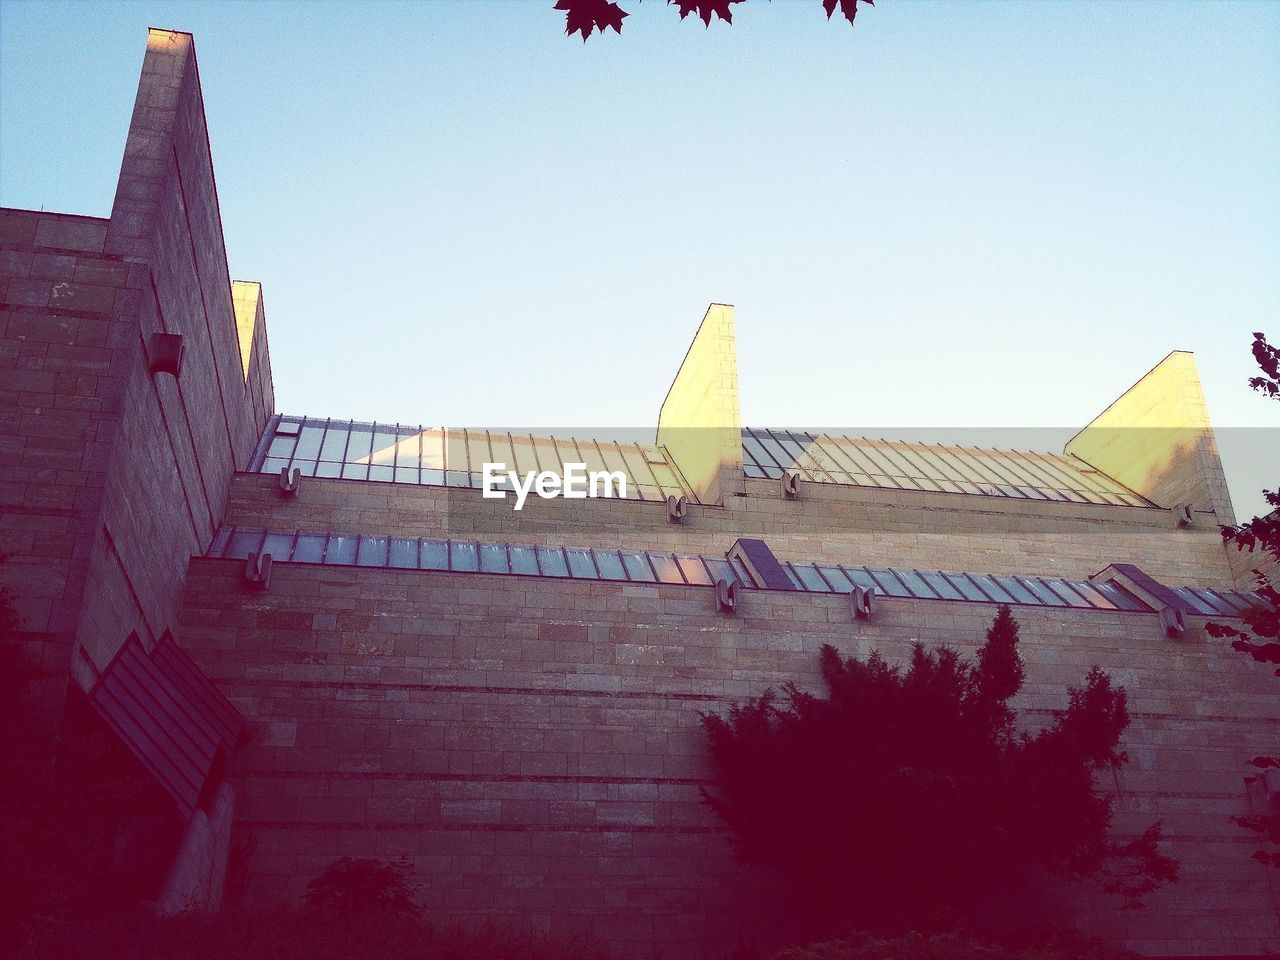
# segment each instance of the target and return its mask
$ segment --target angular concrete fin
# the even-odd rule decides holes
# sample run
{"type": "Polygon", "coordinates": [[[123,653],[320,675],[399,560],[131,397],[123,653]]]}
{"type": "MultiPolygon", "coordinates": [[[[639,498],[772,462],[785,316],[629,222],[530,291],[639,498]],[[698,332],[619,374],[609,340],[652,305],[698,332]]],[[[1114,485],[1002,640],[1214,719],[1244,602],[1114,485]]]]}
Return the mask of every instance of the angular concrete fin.
{"type": "Polygon", "coordinates": [[[1197,511],[1213,511],[1217,525],[1234,523],[1234,514],[1193,355],[1186,351],[1175,351],[1167,356],[1067,443],[1064,452],[1080,459],[1161,506],[1170,507],[1184,502],[1197,511]]]}
{"type": "MultiPolygon", "coordinates": [[[[150,268],[150,289],[140,299],[138,321],[145,335],[156,330],[183,335],[191,344],[208,344],[187,352],[191,381],[212,387],[206,401],[217,405],[230,437],[233,469],[246,467],[273,407],[260,292],[251,311],[230,279],[195,45],[190,33],[152,28],[147,32],[147,46],[104,247],[104,251],[150,268]]],[[[215,491],[214,515],[222,509],[215,491]]]]}
{"type": "Polygon", "coordinates": [[[274,411],[274,393],[266,327],[264,302],[261,284],[255,281],[232,281],[232,299],[244,379],[256,431],[260,435],[274,411]]]}
{"type": "Polygon", "coordinates": [[[659,413],[657,443],[664,446],[702,503],[723,503],[726,497],[743,490],[742,444],[733,306],[711,303],[666,396],[659,413]]]}
{"type": "Polygon", "coordinates": [[[157,211],[162,207],[173,158],[173,132],[181,114],[183,100],[192,96],[200,107],[200,123],[203,136],[203,112],[192,37],[189,33],[151,28],[147,36],[147,48],[128,133],[108,230],[106,252],[133,257],[146,257],[157,211]]]}
{"type": "Polygon", "coordinates": [[[238,281],[232,281],[232,296],[244,378],[248,384],[255,334],[261,318],[261,285],[253,281],[238,281]]]}

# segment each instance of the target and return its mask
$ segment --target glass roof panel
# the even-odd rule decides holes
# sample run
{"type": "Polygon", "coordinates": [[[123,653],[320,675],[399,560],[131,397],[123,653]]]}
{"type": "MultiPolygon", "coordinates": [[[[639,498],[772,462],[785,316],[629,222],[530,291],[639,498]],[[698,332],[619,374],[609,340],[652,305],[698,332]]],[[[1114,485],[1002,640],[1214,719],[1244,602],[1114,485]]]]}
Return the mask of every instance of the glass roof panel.
{"type": "Polygon", "coordinates": [[[512,545],[509,549],[511,572],[516,574],[533,575],[538,575],[539,571],[536,552],[533,547],[517,546],[512,545]]]}
{"type": "Polygon", "coordinates": [[[821,592],[831,592],[831,588],[813,564],[793,563],[792,568],[806,590],[821,592]]]}
{"type": "Polygon", "coordinates": [[[594,554],[596,566],[599,571],[601,578],[608,580],[628,580],[624,566],[618,552],[614,551],[596,550],[594,554]]]}
{"type": "Polygon", "coordinates": [[[922,571],[921,575],[939,597],[956,600],[965,599],[964,595],[952,584],[947,576],[939,572],[928,572],[922,571]]]}
{"type": "MultiPolygon", "coordinates": [[[[562,474],[565,463],[585,463],[588,471],[620,472],[626,477],[625,496],[629,499],[658,502],[671,493],[698,502],[661,446],[623,441],[541,437],[497,431],[470,430],[280,416],[273,418],[260,441],[251,470],[277,475],[282,467],[299,468],[304,476],[468,488],[480,488],[484,462],[500,463],[522,475],[530,471],[551,470],[562,474]]],[[[624,492],[618,485],[600,484],[599,493],[618,496],[624,492]]]]}
{"type": "Polygon", "coordinates": [[[427,570],[449,570],[449,559],[448,542],[424,539],[421,541],[420,560],[421,568],[427,570]]]}
{"type": "Polygon", "coordinates": [[[327,536],[323,535],[300,534],[295,544],[292,556],[292,562],[317,563],[323,562],[327,536]]]}
{"type": "Polygon", "coordinates": [[[401,538],[391,538],[389,549],[389,563],[390,567],[413,569],[418,567],[419,547],[417,539],[401,538]]]}
{"type": "Polygon", "coordinates": [[[654,582],[656,578],[647,558],[644,553],[623,552],[621,557],[630,579],[637,582],[654,582]]]}
{"type": "MultiPolygon", "coordinates": [[[[255,552],[269,552],[276,562],[322,563],[387,568],[437,570],[709,586],[721,578],[754,587],[749,576],[724,557],[594,549],[546,547],[364,535],[298,533],[254,528],[223,527],[216,531],[206,555],[240,560],[255,552]]],[[[1150,612],[1150,608],[1116,583],[1046,577],[1027,577],[787,562],[781,564],[796,590],[845,593],[855,585],[874,587],[881,595],[903,598],[937,599],[1150,612]]],[[[1234,615],[1261,601],[1256,593],[1194,587],[1170,587],[1201,616],[1234,615]]]]}
{"type": "Polygon", "coordinates": [[[563,549],[557,548],[536,547],[541,574],[545,576],[560,577],[568,577],[570,573],[563,549]]]}
{"type": "Polygon", "coordinates": [[[1009,497],[1016,498],[1151,507],[1155,506],[1115,480],[1072,456],[916,443],[744,427],[742,434],[745,474],[752,477],[778,477],[784,469],[795,469],[812,482],[827,482],[1009,497]]]}
{"type": "Polygon", "coordinates": [[[695,556],[678,556],[676,559],[687,582],[691,584],[712,585],[714,581],[706,569],[701,559],[695,556]]]}

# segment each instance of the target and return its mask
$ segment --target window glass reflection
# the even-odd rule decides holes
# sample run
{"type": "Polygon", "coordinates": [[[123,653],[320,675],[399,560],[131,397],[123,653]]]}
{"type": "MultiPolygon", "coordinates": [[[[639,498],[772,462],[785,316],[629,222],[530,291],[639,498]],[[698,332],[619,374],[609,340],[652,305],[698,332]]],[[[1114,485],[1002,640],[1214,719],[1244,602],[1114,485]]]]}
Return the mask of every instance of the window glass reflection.
{"type": "Polygon", "coordinates": [[[831,592],[830,588],[814,566],[807,564],[793,564],[792,566],[804,589],[811,591],[824,592],[831,592]]]}
{"type": "Polygon", "coordinates": [[[387,537],[366,536],[360,538],[357,557],[357,564],[364,566],[376,566],[381,567],[387,565],[388,546],[387,537]]]}
{"type": "Polygon", "coordinates": [[[478,570],[477,546],[473,543],[450,541],[450,568],[456,571],[473,572],[478,570]]]}
{"type": "Polygon", "coordinates": [[[325,461],[340,462],[344,459],[348,434],[349,424],[332,422],[327,431],[320,452],[320,459],[325,461]]]}
{"type": "Polygon", "coordinates": [[[420,568],[427,570],[449,570],[449,555],[447,542],[434,540],[422,539],[420,547],[420,568]]]}
{"type": "Polygon", "coordinates": [[[493,544],[481,544],[479,548],[480,571],[490,573],[509,573],[510,569],[505,546],[493,544]]]}
{"type": "Polygon", "coordinates": [[[731,583],[739,579],[729,560],[713,557],[705,557],[704,561],[713,578],[717,580],[724,580],[731,583]]]}
{"type": "Polygon", "coordinates": [[[565,577],[569,575],[569,570],[562,549],[538,547],[537,552],[540,570],[544,576],[565,577]]]}
{"type": "Polygon", "coordinates": [[[577,549],[569,549],[565,551],[568,561],[571,575],[577,578],[584,578],[593,579],[597,578],[596,570],[589,551],[577,549]]]}
{"type": "Polygon", "coordinates": [[[224,556],[242,559],[248,558],[250,553],[260,553],[259,548],[264,536],[264,531],[260,529],[237,529],[232,533],[224,556]]]}
{"type": "Polygon", "coordinates": [[[268,533],[263,542],[260,553],[272,555],[273,560],[287,561],[290,557],[294,538],[293,534],[277,533],[268,533]]]}
{"type": "Polygon", "coordinates": [[[654,582],[656,578],[645,555],[640,553],[622,552],[622,560],[630,579],[637,582],[654,582]]]}
{"type": "Polygon", "coordinates": [[[666,554],[648,554],[659,582],[673,584],[683,584],[685,581],[672,555],[666,554]]]}
{"type": "Polygon", "coordinates": [[[891,570],[866,568],[868,572],[874,580],[880,592],[888,596],[897,597],[908,597],[912,594],[897,578],[891,570]]]}
{"type": "Polygon", "coordinates": [[[323,427],[308,426],[301,429],[294,455],[294,460],[315,460],[319,452],[324,431],[323,427]]]}
{"type": "Polygon", "coordinates": [[[535,548],[520,546],[511,546],[509,550],[510,556],[511,572],[518,574],[535,575],[539,573],[535,548]]]}
{"type": "Polygon", "coordinates": [[[679,556],[677,562],[688,583],[700,585],[710,585],[714,582],[699,557],[693,556],[679,556]]]}
{"type": "Polygon", "coordinates": [[[323,535],[299,534],[294,547],[292,557],[292,562],[315,563],[321,563],[324,559],[324,554],[327,537],[323,535]]]}
{"type": "Polygon", "coordinates": [[[350,565],[355,563],[357,550],[357,536],[329,535],[325,556],[325,563],[350,565]]]}
{"type": "Polygon", "coordinates": [[[942,573],[922,571],[920,575],[937,595],[941,598],[955,600],[964,599],[963,595],[942,573]]]}
{"type": "Polygon", "coordinates": [[[391,538],[389,550],[389,566],[397,568],[417,568],[419,549],[417,539],[391,538]]]}
{"type": "Polygon", "coordinates": [[[593,554],[601,577],[608,580],[626,580],[627,576],[621,558],[617,552],[596,550],[593,554]]]}

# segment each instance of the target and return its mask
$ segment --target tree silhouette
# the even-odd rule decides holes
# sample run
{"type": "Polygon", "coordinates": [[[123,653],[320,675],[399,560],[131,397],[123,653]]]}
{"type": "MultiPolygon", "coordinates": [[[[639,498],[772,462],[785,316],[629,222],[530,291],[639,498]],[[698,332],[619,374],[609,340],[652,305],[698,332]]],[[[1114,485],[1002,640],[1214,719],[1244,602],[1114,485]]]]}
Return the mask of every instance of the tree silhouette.
{"type": "MultiPolygon", "coordinates": [[[[1280,664],[1280,586],[1260,568],[1254,568],[1256,589],[1265,604],[1243,612],[1240,617],[1247,630],[1221,623],[1206,623],[1206,632],[1217,638],[1231,638],[1234,650],[1248,654],[1259,663],[1280,664]]],[[[1265,501],[1275,509],[1265,516],[1254,518],[1241,525],[1220,527],[1224,543],[1253,554],[1259,547],[1273,564],[1280,564],[1280,484],[1276,490],[1263,490],[1265,501]]],[[[1269,398],[1280,401],[1280,348],[1271,345],[1263,333],[1255,331],[1252,352],[1262,374],[1249,380],[1250,387],[1269,398]]],[[[1258,816],[1234,818],[1237,823],[1261,835],[1272,845],[1280,845],[1280,814],[1268,813],[1258,816]]],[[[1280,757],[1258,756],[1248,762],[1257,769],[1280,767],[1280,757]]],[[[1263,863],[1280,866],[1280,852],[1261,849],[1253,857],[1263,863]]]]}
{"type": "MultiPolygon", "coordinates": [[[[630,14],[611,0],[555,0],[554,9],[564,11],[566,18],[565,35],[581,34],[584,42],[595,29],[603,34],[608,27],[621,34],[623,19],[630,14]]],[[[732,7],[747,0],[667,0],[668,5],[677,7],[682,21],[692,13],[709,26],[713,17],[732,24],[732,7]]],[[[856,18],[859,2],[874,6],[874,0],[819,0],[829,20],[838,8],[840,13],[851,25],[856,18]]]]}
{"type": "Polygon", "coordinates": [[[827,698],[791,686],[732,707],[727,718],[711,714],[702,716],[716,781],[703,795],[729,829],[740,860],[772,867],[804,906],[800,922],[827,929],[847,922],[917,924],[936,916],[980,912],[1038,865],[1072,879],[1091,878],[1133,907],[1142,895],[1176,879],[1177,862],[1159,853],[1160,823],[1128,843],[1111,839],[1112,798],[1095,789],[1095,774],[1126,762],[1117,744],[1128,722],[1125,694],[1096,666],[1070,695],[1067,709],[1036,734],[1018,732],[1009,702],[1024,683],[1016,620],[1001,607],[974,662],[945,646],[930,651],[917,642],[905,670],[879,656],[844,659],[829,645],[819,654],[827,698]]]}
{"type": "Polygon", "coordinates": [[[395,914],[410,917],[419,915],[421,909],[414,899],[418,888],[413,865],[405,857],[391,862],[345,856],[329,863],[320,874],[309,882],[306,895],[306,905],[340,914],[395,914]]]}

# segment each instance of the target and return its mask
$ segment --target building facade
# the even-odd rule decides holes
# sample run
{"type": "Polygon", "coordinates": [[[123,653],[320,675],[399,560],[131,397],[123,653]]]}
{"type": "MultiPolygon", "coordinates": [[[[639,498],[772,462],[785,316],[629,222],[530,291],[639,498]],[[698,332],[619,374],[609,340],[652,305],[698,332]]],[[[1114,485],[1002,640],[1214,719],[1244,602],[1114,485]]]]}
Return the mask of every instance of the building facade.
{"type": "Polygon", "coordinates": [[[902,658],[915,640],[975,650],[1000,603],[1009,603],[1021,626],[1028,681],[1016,705],[1033,722],[1048,722],[1092,664],[1102,665],[1130,694],[1129,763],[1117,777],[1116,832],[1131,835],[1160,818],[1183,878],[1131,913],[1083,888],[1055,892],[1053,915],[1152,956],[1255,956],[1280,947],[1273,882],[1232,818],[1271,803],[1264,784],[1247,779],[1244,760],[1268,749],[1280,727],[1272,675],[1204,635],[1205,621],[1233,617],[1250,602],[1250,559],[1224,550],[1216,527],[1235,520],[1191,354],[1171,352],[1054,455],[747,428],[740,421],[732,306],[709,307],[660,407],[652,443],[307,418],[276,412],[261,286],[229,279],[192,37],[151,30],[112,215],[106,219],[0,209],[0,441],[7,454],[0,476],[0,569],[23,617],[19,638],[51,673],[45,701],[84,700],[163,789],[178,824],[155,895],[168,906],[221,901],[229,863],[242,895],[259,902],[299,900],[309,880],[339,855],[412,860],[430,916],[509,921],[558,935],[584,931],[647,955],[706,957],[780,938],[769,877],[739,866],[699,789],[708,782],[699,715],[787,682],[816,688],[819,647],[902,658]],[[523,472],[577,462],[626,476],[628,497],[512,501],[482,495],[485,462],[523,472]]]}

